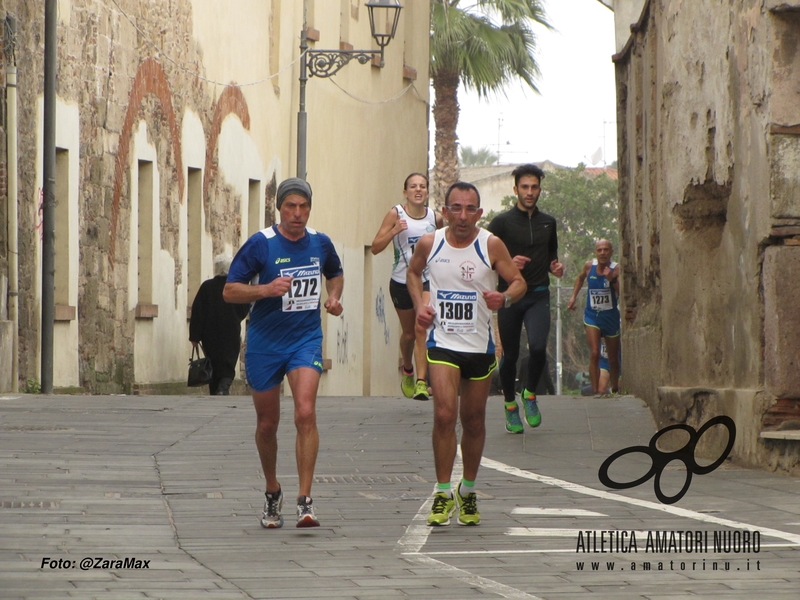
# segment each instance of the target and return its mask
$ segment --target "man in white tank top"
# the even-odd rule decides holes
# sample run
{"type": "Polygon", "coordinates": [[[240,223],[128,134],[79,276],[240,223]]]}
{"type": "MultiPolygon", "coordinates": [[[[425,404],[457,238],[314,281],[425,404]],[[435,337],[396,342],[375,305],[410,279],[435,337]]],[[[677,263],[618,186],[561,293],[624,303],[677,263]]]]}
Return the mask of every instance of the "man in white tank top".
{"type": "Polygon", "coordinates": [[[491,312],[514,302],[524,296],[527,286],[502,240],[476,226],[482,214],[478,190],[471,184],[457,181],[446,192],[444,212],[449,227],[425,235],[419,239],[407,270],[407,286],[415,307],[418,323],[427,329],[428,362],[434,402],[433,446],[437,484],[428,526],[449,525],[451,515],[458,509],[458,524],[477,525],[481,522],[474,485],[482,455],[485,438],[485,414],[492,373],[497,366],[491,312]],[[457,448],[456,424],[460,415],[462,428],[461,446],[463,462],[463,478],[453,494],[450,481],[457,448]],[[430,304],[423,301],[423,273],[427,269],[430,286],[430,304]],[[497,274],[510,284],[504,293],[496,291],[497,274]]]}

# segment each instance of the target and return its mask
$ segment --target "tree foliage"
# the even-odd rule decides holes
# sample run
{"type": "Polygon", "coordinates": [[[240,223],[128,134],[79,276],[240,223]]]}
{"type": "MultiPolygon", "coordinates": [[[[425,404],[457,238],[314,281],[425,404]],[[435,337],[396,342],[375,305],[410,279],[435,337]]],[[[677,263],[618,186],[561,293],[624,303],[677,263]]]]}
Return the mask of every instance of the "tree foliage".
{"type": "Polygon", "coordinates": [[[559,257],[573,281],[586,260],[593,258],[595,240],[607,238],[618,251],[618,215],[617,182],[604,174],[594,176],[587,174],[584,164],[580,164],[577,168],[560,169],[546,175],[542,183],[542,193],[538,204],[543,211],[555,217],[558,223],[559,249],[559,257]]]}
{"type": "Polygon", "coordinates": [[[476,150],[468,146],[462,146],[460,152],[460,164],[465,167],[484,166],[491,166],[497,161],[498,157],[497,153],[492,152],[490,148],[484,147],[476,150]]]}

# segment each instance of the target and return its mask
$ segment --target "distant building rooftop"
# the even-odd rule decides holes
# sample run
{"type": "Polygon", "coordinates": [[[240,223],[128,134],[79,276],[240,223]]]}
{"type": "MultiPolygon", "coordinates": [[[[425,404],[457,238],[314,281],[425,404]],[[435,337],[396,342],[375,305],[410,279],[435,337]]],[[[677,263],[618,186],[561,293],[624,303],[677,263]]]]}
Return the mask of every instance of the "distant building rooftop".
{"type": "MultiPolygon", "coordinates": [[[[479,182],[484,182],[498,178],[511,178],[511,172],[523,162],[518,164],[465,167],[461,167],[461,179],[474,184],[479,187],[479,182]]],[[[597,176],[604,173],[611,179],[618,180],[618,170],[614,167],[606,166],[604,167],[585,167],[586,174],[590,176],[597,176]]],[[[552,172],[561,169],[568,168],[548,160],[533,163],[541,168],[546,172],[552,172]]]]}

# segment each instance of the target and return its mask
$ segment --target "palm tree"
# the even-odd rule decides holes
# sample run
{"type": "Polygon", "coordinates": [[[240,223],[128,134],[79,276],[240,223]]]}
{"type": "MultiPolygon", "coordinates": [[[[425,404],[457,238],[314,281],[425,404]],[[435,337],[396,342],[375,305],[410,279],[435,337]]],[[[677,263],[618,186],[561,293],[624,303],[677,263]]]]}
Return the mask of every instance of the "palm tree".
{"type": "Polygon", "coordinates": [[[458,150],[456,133],[459,115],[458,90],[460,82],[483,98],[502,92],[504,87],[514,79],[519,79],[538,93],[536,81],[540,73],[534,55],[535,36],[531,28],[533,22],[550,29],[541,0],[471,0],[470,6],[461,6],[461,0],[431,0],[431,59],[430,70],[434,91],[435,155],[433,195],[437,205],[442,205],[445,188],[459,178],[458,150]]]}

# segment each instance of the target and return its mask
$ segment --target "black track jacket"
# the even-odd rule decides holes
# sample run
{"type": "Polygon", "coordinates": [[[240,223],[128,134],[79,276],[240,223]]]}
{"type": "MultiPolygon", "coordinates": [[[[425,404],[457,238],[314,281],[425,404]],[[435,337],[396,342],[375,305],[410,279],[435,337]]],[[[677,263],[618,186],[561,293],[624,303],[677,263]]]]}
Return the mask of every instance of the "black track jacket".
{"type": "MultiPolygon", "coordinates": [[[[528,293],[533,292],[536,287],[549,285],[550,263],[558,258],[558,245],[555,218],[535,208],[533,214],[529,217],[528,212],[515,206],[493,218],[487,229],[505,243],[512,258],[518,254],[532,258],[521,271],[528,287],[528,293]]],[[[502,292],[508,288],[508,283],[499,277],[498,290],[502,292]]]]}

